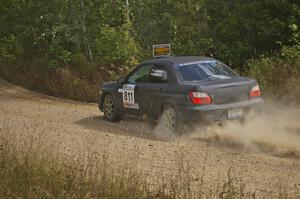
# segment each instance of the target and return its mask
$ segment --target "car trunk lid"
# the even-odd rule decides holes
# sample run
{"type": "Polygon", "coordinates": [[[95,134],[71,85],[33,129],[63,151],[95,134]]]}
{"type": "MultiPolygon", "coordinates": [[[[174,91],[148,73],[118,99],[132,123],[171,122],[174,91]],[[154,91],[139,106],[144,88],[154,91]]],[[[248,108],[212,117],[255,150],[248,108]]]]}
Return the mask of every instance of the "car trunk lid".
{"type": "Polygon", "coordinates": [[[200,87],[201,91],[205,92],[212,96],[214,104],[218,105],[223,104],[228,104],[233,103],[250,100],[249,96],[249,92],[254,85],[256,84],[255,81],[242,77],[239,77],[235,78],[226,79],[218,80],[214,80],[210,81],[202,82],[200,87]]]}

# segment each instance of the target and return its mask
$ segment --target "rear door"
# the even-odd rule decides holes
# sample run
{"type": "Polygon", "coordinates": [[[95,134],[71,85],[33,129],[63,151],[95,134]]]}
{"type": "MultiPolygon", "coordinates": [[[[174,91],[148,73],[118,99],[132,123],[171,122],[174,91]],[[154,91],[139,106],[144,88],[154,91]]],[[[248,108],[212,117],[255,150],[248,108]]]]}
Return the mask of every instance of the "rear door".
{"type": "Polygon", "coordinates": [[[167,65],[163,64],[154,64],[154,65],[150,72],[149,77],[149,83],[143,85],[142,90],[142,106],[143,112],[144,114],[148,114],[153,116],[157,116],[160,112],[160,108],[163,102],[167,96],[169,83],[169,74],[167,65]]]}

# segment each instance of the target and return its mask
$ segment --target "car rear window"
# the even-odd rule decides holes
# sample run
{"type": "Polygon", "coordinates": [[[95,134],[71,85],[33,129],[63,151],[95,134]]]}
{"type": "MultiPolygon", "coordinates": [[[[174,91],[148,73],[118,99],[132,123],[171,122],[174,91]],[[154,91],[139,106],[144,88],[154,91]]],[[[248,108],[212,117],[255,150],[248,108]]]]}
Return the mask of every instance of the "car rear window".
{"type": "Polygon", "coordinates": [[[190,63],[179,65],[178,69],[180,76],[183,81],[197,81],[210,80],[225,79],[229,79],[238,76],[234,71],[227,66],[221,62],[217,61],[206,61],[204,62],[190,63]]]}

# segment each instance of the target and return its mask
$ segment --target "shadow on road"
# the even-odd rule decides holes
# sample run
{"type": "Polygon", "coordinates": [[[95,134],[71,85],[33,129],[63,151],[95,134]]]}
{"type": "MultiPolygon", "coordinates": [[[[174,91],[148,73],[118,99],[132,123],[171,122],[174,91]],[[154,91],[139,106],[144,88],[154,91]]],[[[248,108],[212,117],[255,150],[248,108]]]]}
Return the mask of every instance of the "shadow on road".
{"type": "Polygon", "coordinates": [[[108,122],[104,120],[103,116],[92,116],[94,117],[90,117],[84,118],[75,122],[77,124],[89,129],[101,132],[102,133],[108,133],[112,134],[128,136],[152,140],[157,140],[157,139],[153,133],[153,128],[154,130],[155,125],[154,123],[147,120],[144,120],[135,118],[125,117],[121,122],[111,123],[113,122],[108,122]]]}

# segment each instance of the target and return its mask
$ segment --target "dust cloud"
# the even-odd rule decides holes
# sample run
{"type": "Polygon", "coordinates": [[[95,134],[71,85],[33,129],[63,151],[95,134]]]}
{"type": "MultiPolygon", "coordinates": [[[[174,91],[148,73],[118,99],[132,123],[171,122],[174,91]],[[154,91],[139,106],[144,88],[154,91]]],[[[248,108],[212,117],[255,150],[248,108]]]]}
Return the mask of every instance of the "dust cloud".
{"type": "Polygon", "coordinates": [[[166,126],[165,121],[160,118],[157,122],[157,123],[153,130],[153,135],[154,135],[156,139],[164,141],[171,141],[176,139],[177,138],[174,132],[170,131],[166,126]]]}
{"type": "Polygon", "coordinates": [[[216,125],[204,127],[197,126],[194,130],[187,135],[182,137],[183,140],[188,141],[201,141],[216,146],[222,146],[240,150],[262,152],[271,154],[276,156],[287,157],[300,157],[300,108],[295,106],[285,106],[274,103],[268,103],[261,114],[253,113],[249,113],[244,122],[236,121],[227,121],[221,126],[216,125]]]}

